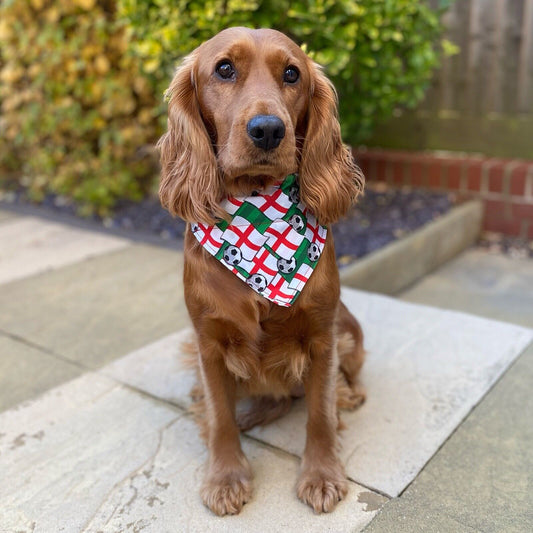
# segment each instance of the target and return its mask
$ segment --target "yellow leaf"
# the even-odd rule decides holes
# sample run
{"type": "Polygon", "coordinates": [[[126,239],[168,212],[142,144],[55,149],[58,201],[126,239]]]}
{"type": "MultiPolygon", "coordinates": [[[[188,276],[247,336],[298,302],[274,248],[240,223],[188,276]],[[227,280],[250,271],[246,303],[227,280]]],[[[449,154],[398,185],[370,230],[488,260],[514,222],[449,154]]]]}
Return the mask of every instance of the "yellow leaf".
{"type": "Polygon", "coordinates": [[[120,111],[126,114],[132,113],[135,109],[136,105],[136,103],[134,99],[129,97],[124,97],[119,101],[117,106],[120,111]]]}
{"type": "Polygon", "coordinates": [[[100,55],[95,58],[94,65],[96,72],[100,74],[104,74],[108,72],[110,68],[110,64],[108,59],[105,55],[100,55]]]}
{"type": "Polygon", "coordinates": [[[120,130],[124,141],[130,141],[133,137],[135,133],[135,128],[130,126],[123,128],[120,130]]]}
{"type": "Polygon", "coordinates": [[[133,83],[133,87],[135,92],[139,95],[146,95],[150,94],[150,87],[148,82],[147,79],[141,76],[138,76],[134,78],[133,83]]]}
{"type": "Polygon", "coordinates": [[[96,100],[98,100],[102,98],[103,92],[104,89],[102,85],[98,83],[93,83],[90,88],[90,93],[92,97],[96,100]]]}
{"type": "Polygon", "coordinates": [[[104,120],[100,117],[96,117],[93,121],[93,127],[98,130],[99,130],[103,129],[106,125],[106,121],[104,120]]]}
{"type": "Polygon", "coordinates": [[[45,17],[48,22],[54,23],[58,21],[60,17],[60,15],[59,11],[56,6],[51,6],[53,7],[48,8],[45,13],[45,17]]]}
{"type": "Polygon", "coordinates": [[[96,45],[89,43],[83,47],[83,48],[81,53],[83,58],[88,59],[94,56],[100,51],[100,47],[96,45]]]}
{"type": "Polygon", "coordinates": [[[85,10],[90,10],[95,7],[96,0],[73,0],[73,4],[85,10]]]}
{"type": "Polygon", "coordinates": [[[42,68],[40,64],[38,63],[34,63],[29,67],[28,72],[28,73],[31,78],[35,78],[36,77],[42,72],[42,68]]]}
{"type": "Polygon", "coordinates": [[[12,32],[11,26],[7,20],[3,19],[1,20],[0,21],[0,40],[8,40],[13,34],[13,30],[12,32]]]}
{"type": "Polygon", "coordinates": [[[149,60],[144,63],[144,68],[146,72],[151,73],[155,71],[159,67],[160,63],[159,59],[158,58],[154,58],[149,60]]]}
{"type": "Polygon", "coordinates": [[[24,75],[24,70],[22,67],[11,64],[7,64],[0,72],[0,80],[6,83],[14,83],[20,79],[24,75]]]}
{"type": "Polygon", "coordinates": [[[151,109],[143,108],[139,113],[138,118],[139,122],[143,125],[146,125],[153,121],[153,110],[151,109]]]}
{"type": "Polygon", "coordinates": [[[41,10],[43,8],[44,4],[44,0],[31,0],[31,2],[30,2],[33,8],[37,10],[41,10]]]}
{"type": "Polygon", "coordinates": [[[111,101],[109,100],[105,100],[100,107],[100,111],[103,117],[107,118],[111,118],[113,115],[113,105],[111,101]]]}

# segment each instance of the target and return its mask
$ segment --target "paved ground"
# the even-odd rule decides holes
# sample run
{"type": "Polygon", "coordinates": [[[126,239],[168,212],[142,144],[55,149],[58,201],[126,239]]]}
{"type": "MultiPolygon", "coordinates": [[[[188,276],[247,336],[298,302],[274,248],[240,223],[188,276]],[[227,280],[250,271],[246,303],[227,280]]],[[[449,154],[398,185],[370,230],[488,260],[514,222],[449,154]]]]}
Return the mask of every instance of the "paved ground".
{"type": "MultiPolygon", "coordinates": [[[[401,497],[391,501],[365,531],[398,533],[418,531],[513,532],[526,532],[533,530],[533,481],[531,475],[533,468],[533,426],[531,419],[533,400],[531,389],[533,382],[533,345],[529,347],[450,438],[401,497]]],[[[533,327],[533,262],[529,260],[513,260],[506,256],[490,254],[483,250],[474,249],[467,252],[401,294],[402,300],[469,312],[479,315],[533,327]]]]}
{"type": "MultiPolygon", "coordinates": [[[[3,419],[15,432],[24,412],[32,418],[40,408],[42,420],[55,426],[52,406],[57,406],[57,416],[70,428],[79,416],[95,424],[94,435],[110,435],[94,446],[103,457],[112,457],[118,443],[129,449],[121,439],[135,424],[159,424],[167,441],[194,430],[179,408],[159,391],[143,390],[133,383],[141,371],[130,362],[145,355],[154,356],[148,347],[188,324],[181,299],[168,296],[181,293],[180,253],[174,251],[82,231],[0,211],[0,411],[12,408],[49,390],[57,390],[61,401],[51,399],[53,395],[8,412],[3,419]],[[138,412],[146,415],[118,426],[113,418],[104,420],[102,398],[114,398],[117,413],[138,412]],[[90,401],[78,410],[65,401],[64,391],[88,391],[87,384],[93,389],[90,401]],[[112,380],[125,368],[130,369],[124,386],[117,388],[112,380]],[[114,376],[103,378],[102,370],[113,368],[114,376]]],[[[533,429],[526,414],[533,411],[530,389],[533,381],[533,350],[530,346],[437,452],[409,487],[398,497],[388,500],[356,483],[349,504],[339,508],[338,522],[358,531],[381,509],[366,530],[375,532],[430,531],[530,531],[533,524],[532,449],[533,429]]],[[[459,310],[533,328],[533,262],[515,260],[472,249],[399,296],[400,300],[459,310]]],[[[110,499],[84,530],[97,530],[95,523],[106,524],[105,531],[119,531],[121,522],[111,511],[120,507],[122,500],[129,501],[131,490],[148,490],[135,475],[110,499]]],[[[252,457],[268,457],[273,470],[296,472],[297,462],[293,456],[277,448],[258,444],[255,439],[244,440],[252,457]]],[[[298,530],[333,530],[330,516],[315,522],[312,515],[299,524],[298,530]]],[[[152,466],[160,474],[185,468],[166,456],[152,466]]],[[[45,442],[47,446],[58,446],[35,431],[13,442],[45,442]]],[[[45,475],[36,481],[43,491],[54,491],[45,475]]],[[[189,460],[195,473],[202,462],[191,450],[189,460]]],[[[146,508],[137,508],[135,513],[152,512],[154,499],[146,508]]],[[[130,467],[111,462],[126,475],[130,467]]],[[[107,490],[105,484],[90,488],[96,493],[107,490]]],[[[193,440],[187,449],[195,450],[202,445],[193,440]]],[[[72,487],[80,487],[80,479],[71,479],[72,487]]],[[[12,531],[1,520],[0,531],[12,531]]],[[[9,496],[16,488],[3,486],[9,496]]],[[[210,530],[223,530],[219,521],[210,530]]],[[[194,520],[189,516],[190,531],[194,530],[194,520]]],[[[259,480],[270,473],[258,471],[259,480]]],[[[64,509],[65,517],[72,515],[72,510],[64,509]]],[[[292,490],[290,481],[281,489],[292,490]]],[[[230,530],[236,524],[223,522],[230,530]]],[[[164,498],[158,491],[153,497],[164,498]]]]}

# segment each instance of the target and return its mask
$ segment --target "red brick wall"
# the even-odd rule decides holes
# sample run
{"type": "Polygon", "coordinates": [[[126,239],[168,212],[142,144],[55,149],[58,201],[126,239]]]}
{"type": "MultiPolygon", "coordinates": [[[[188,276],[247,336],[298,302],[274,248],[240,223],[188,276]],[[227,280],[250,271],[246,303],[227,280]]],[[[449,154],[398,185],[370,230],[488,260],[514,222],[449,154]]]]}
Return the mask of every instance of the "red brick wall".
{"type": "Polygon", "coordinates": [[[484,229],[488,230],[533,239],[533,161],[489,158],[481,156],[459,156],[434,152],[413,152],[370,149],[353,151],[355,156],[368,181],[384,181],[393,186],[407,186],[454,192],[460,198],[481,198],[485,205],[484,229]]]}

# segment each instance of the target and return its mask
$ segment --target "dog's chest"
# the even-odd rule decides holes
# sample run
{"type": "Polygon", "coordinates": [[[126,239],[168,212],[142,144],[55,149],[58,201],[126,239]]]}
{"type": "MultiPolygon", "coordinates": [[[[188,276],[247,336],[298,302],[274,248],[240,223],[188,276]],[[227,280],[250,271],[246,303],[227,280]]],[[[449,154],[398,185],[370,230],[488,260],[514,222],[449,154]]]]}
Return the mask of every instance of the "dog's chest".
{"type": "Polygon", "coordinates": [[[233,342],[229,339],[225,356],[226,366],[236,377],[241,385],[248,393],[257,394],[288,394],[295,385],[301,384],[310,360],[310,345],[313,335],[306,326],[302,327],[294,317],[290,320],[277,317],[262,322],[255,337],[246,339],[243,343],[243,338],[238,342],[233,342]]]}

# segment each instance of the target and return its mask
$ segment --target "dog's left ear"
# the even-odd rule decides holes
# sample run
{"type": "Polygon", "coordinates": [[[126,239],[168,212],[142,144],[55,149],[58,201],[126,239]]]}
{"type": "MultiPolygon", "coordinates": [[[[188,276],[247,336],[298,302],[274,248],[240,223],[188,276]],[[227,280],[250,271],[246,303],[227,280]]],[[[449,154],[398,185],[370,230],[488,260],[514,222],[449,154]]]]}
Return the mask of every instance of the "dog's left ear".
{"type": "Polygon", "coordinates": [[[194,70],[198,55],[198,50],[186,57],[176,73],[167,92],[168,100],[168,129],[158,142],[161,162],[161,178],[159,192],[162,205],[173,215],[177,215],[188,222],[200,222],[211,225],[226,215],[219,205],[222,187],[215,156],[208,133],[202,120],[194,82],[194,70]]]}
{"type": "Polygon", "coordinates": [[[307,127],[303,147],[299,173],[301,198],[315,215],[321,224],[330,224],[344,216],[364,188],[364,176],[354,161],[350,151],[342,142],[340,126],[337,113],[337,95],[333,85],[322,72],[320,66],[310,60],[311,82],[311,93],[307,118],[307,127]]]}

